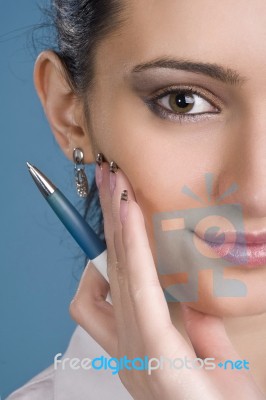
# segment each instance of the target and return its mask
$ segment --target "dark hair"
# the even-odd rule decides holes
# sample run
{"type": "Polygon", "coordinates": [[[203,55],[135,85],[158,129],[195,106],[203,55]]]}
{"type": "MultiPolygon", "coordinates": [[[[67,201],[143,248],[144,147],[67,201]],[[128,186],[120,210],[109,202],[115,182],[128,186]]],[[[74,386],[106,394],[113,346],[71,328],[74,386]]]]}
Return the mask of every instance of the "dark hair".
{"type": "Polygon", "coordinates": [[[82,93],[89,87],[93,80],[94,72],[95,51],[98,43],[109,34],[117,30],[125,21],[125,13],[124,15],[125,4],[125,0],[52,0],[52,10],[53,22],[56,34],[57,52],[65,67],[71,82],[78,93],[82,93]]]}
{"type": "MultiPolygon", "coordinates": [[[[51,24],[53,29],[55,46],[54,50],[61,60],[65,70],[68,81],[77,95],[82,96],[88,88],[92,85],[95,74],[95,59],[97,44],[110,33],[116,32],[126,20],[126,16],[123,12],[125,8],[125,0],[51,0],[51,4],[50,9],[46,12],[51,20],[51,24]]],[[[104,240],[103,227],[103,219],[101,211],[95,179],[93,179],[91,185],[91,190],[86,202],[84,215],[92,227],[99,236],[104,240]]],[[[86,106],[86,117],[89,118],[89,105],[86,106]]]]}

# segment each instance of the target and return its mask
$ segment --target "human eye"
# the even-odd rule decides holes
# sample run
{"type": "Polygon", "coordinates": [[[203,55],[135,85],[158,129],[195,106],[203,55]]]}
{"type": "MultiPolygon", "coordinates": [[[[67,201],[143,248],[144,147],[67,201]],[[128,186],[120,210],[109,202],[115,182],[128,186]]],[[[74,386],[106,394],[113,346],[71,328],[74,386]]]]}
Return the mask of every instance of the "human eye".
{"type": "Polygon", "coordinates": [[[205,89],[200,89],[186,86],[188,87],[170,87],[163,89],[150,97],[145,102],[153,112],[161,118],[166,119],[190,122],[196,122],[204,119],[208,119],[214,115],[220,113],[221,109],[217,104],[219,102],[213,94],[205,89]]]}

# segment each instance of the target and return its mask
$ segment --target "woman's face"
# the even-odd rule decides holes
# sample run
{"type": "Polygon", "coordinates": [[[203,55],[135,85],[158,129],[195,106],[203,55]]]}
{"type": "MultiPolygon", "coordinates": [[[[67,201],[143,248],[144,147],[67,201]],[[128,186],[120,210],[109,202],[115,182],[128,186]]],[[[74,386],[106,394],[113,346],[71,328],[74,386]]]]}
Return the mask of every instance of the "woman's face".
{"type": "MultiPolygon", "coordinates": [[[[199,235],[214,225],[225,231],[234,231],[230,213],[219,218],[219,206],[215,214],[211,208],[215,204],[232,211],[231,204],[239,204],[243,208],[237,223],[237,229],[241,230],[241,220],[244,224],[245,232],[258,233],[266,230],[266,32],[266,2],[262,0],[219,1],[207,0],[167,0],[163,1],[135,0],[128,7],[130,19],[119,32],[101,42],[96,55],[96,71],[95,86],[87,93],[91,118],[88,124],[96,145],[95,151],[102,152],[108,161],[114,160],[128,177],[144,214],[151,246],[156,262],[159,252],[154,233],[152,218],[155,213],[182,211],[185,220],[190,218],[189,209],[200,216],[195,230],[199,235]],[[217,203],[214,201],[236,183],[237,189],[217,203]],[[202,201],[181,191],[184,186],[189,187],[202,201]],[[208,201],[208,185],[212,186],[210,196],[208,201]]],[[[199,299],[190,305],[195,308],[221,315],[246,315],[266,312],[266,259],[263,265],[250,268],[235,262],[228,263],[226,267],[217,263],[217,253],[205,244],[205,258],[213,259],[212,269],[200,269],[194,266],[191,272],[199,275],[199,299]],[[236,279],[246,284],[247,296],[235,297],[232,291],[226,292],[220,297],[213,293],[213,282],[219,278],[219,289],[227,289],[226,281],[222,282],[222,273],[225,279],[236,279]]],[[[161,283],[163,287],[175,284],[177,276],[160,276],[161,283]]],[[[198,238],[192,241],[193,232],[189,232],[190,248],[204,247],[204,242],[198,238]]],[[[170,256],[171,273],[180,272],[178,268],[179,257],[170,256]]],[[[187,227],[173,225],[176,234],[187,227]]]]}

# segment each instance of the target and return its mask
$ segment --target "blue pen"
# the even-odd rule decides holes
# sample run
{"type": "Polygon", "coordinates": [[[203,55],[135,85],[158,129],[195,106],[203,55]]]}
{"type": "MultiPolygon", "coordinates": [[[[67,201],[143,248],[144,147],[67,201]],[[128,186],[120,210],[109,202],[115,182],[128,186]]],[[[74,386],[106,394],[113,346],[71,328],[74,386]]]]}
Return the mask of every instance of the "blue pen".
{"type": "Polygon", "coordinates": [[[108,282],[109,282],[107,274],[107,252],[105,243],[101,240],[98,237],[76,209],[56,186],[41,172],[38,169],[27,162],[28,169],[34,181],[42,194],[61,221],[72,236],[91,261],[108,282]]]}

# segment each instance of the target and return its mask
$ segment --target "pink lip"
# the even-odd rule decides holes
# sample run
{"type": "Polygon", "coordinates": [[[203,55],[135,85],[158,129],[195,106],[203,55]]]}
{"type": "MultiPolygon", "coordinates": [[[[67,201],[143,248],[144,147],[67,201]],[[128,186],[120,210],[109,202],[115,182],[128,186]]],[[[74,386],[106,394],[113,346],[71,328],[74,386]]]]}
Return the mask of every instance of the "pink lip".
{"type": "Polygon", "coordinates": [[[252,234],[254,233],[245,233],[244,237],[245,237],[246,244],[261,244],[266,243],[266,232],[261,232],[263,233],[252,234]]]}
{"type": "MultiPolygon", "coordinates": [[[[232,232],[226,231],[221,232],[225,235],[225,238],[224,243],[232,243],[247,244],[251,244],[266,243],[266,232],[257,233],[237,232],[239,231],[232,232]]],[[[219,236],[217,235],[208,235],[208,240],[209,242],[218,243],[219,236]]],[[[203,235],[199,232],[200,233],[196,232],[194,233],[202,239],[205,240],[203,235]]]]}
{"type": "Polygon", "coordinates": [[[195,232],[196,236],[197,236],[212,248],[212,250],[222,258],[244,268],[252,268],[260,266],[266,265],[266,232],[256,233],[226,232],[225,233],[224,242],[219,241],[219,235],[211,236],[213,235],[208,235],[208,240],[205,240],[203,236],[195,232]]]}

